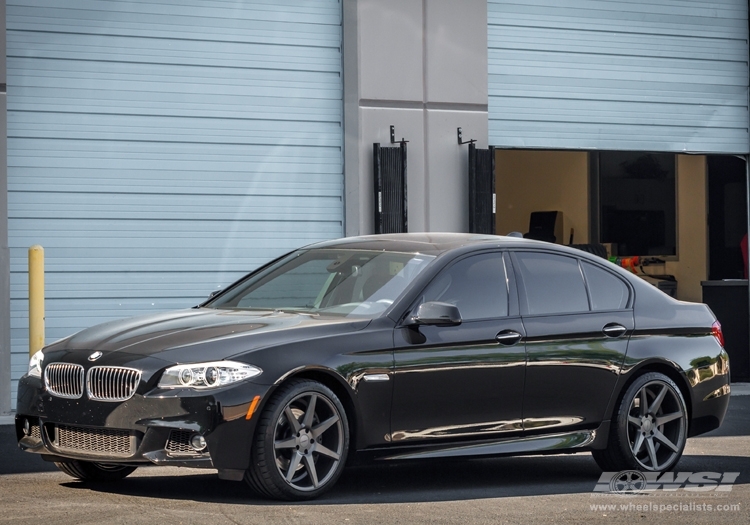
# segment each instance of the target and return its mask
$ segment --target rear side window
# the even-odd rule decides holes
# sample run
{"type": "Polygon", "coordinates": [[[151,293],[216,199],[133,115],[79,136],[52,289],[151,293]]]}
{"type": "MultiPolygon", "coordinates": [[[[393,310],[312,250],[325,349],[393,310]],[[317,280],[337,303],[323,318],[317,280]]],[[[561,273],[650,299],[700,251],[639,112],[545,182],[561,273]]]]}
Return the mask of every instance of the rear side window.
{"type": "Polygon", "coordinates": [[[577,259],[569,257],[537,252],[516,252],[516,257],[523,280],[523,286],[525,290],[528,313],[532,315],[557,314],[589,311],[589,304],[584,281],[577,259]]]}
{"type": "Polygon", "coordinates": [[[611,273],[585,261],[582,261],[582,265],[586,278],[590,294],[592,310],[596,311],[601,310],[608,310],[623,309],[627,307],[629,296],[629,290],[626,284],[620,279],[611,273]]]}

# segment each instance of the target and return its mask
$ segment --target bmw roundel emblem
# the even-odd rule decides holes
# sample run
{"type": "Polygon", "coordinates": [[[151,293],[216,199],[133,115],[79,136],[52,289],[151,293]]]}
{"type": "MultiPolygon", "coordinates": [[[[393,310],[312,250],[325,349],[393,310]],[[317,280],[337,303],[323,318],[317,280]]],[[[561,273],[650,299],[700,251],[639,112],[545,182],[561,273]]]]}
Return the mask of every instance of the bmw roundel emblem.
{"type": "Polygon", "coordinates": [[[103,355],[102,352],[98,351],[97,351],[93,353],[88,357],[89,362],[90,361],[94,361],[98,359],[103,355]]]}

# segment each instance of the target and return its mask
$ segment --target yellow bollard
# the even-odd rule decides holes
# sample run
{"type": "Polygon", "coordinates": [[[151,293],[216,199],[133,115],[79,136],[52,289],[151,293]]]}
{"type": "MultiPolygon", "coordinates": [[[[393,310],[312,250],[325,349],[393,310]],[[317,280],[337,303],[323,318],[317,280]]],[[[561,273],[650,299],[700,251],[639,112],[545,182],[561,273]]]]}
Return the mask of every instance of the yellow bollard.
{"type": "Polygon", "coordinates": [[[44,284],[44,250],[42,246],[38,245],[34,245],[28,249],[29,281],[29,352],[30,356],[34,355],[37,351],[43,348],[45,340],[45,331],[44,284]]]}

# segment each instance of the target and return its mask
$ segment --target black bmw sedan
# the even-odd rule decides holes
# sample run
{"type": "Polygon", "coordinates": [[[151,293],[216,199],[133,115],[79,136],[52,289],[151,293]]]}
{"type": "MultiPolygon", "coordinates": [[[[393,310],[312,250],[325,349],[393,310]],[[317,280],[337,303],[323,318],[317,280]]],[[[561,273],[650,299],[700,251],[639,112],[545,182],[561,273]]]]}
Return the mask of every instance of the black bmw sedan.
{"type": "Polygon", "coordinates": [[[673,469],[689,438],[720,426],[729,402],[728,361],[720,325],[707,306],[676,301],[649,284],[601,258],[553,244],[508,237],[426,233],[356,237],[320,243],[297,250],[263,266],[195,308],[101,324],[47,346],[32,357],[28,372],[19,382],[16,428],[20,448],[54,462],[63,472],[81,480],[100,481],[122,479],[139,466],[163,465],[216,468],[221,479],[244,480],[261,495],[282,499],[314,498],[334,486],[348,460],[359,458],[378,461],[590,451],[604,471],[673,469]]]}

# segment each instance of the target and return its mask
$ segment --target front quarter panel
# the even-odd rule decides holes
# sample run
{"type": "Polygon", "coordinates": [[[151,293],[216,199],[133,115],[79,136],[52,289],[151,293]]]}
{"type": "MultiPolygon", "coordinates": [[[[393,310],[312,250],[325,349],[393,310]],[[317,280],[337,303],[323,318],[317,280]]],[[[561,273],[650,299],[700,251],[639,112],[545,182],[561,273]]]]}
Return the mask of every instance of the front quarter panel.
{"type": "MultiPolygon", "coordinates": [[[[390,415],[393,387],[393,323],[387,316],[372,321],[365,329],[301,341],[295,341],[234,356],[233,360],[247,362],[263,369],[263,373],[254,382],[270,385],[272,391],[292,378],[304,377],[326,382],[341,397],[353,428],[356,448],[361,449],[386,443],[390,434],[390,415]]],[[[263,399],[260,410],[262,410],[270,397],[270,391],[268,398],[263,399]]]]}

